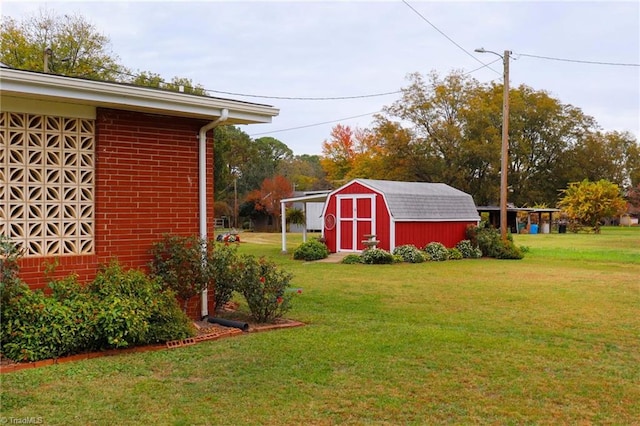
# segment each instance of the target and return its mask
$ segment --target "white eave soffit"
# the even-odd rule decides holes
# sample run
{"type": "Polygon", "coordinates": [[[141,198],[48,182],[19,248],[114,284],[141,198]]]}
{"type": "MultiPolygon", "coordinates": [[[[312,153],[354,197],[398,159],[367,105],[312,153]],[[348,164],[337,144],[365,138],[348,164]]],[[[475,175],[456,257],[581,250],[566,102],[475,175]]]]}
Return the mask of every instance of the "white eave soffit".
{"type": "Polygon", "coordinates": [[[195,118],[208,119],[219,116],[223,108],[229,111],[229,122],[236,124],[271,123],[271,118],[278,115],[279,110],[271,106],[218,98],[199,96],[150,88],[130,86],[114,83],[78,79],[54,75],[0,68],[0,88],[3,94],[19,97],[29,97],[37,99],[53,100],[112,108],[195,118]]]}

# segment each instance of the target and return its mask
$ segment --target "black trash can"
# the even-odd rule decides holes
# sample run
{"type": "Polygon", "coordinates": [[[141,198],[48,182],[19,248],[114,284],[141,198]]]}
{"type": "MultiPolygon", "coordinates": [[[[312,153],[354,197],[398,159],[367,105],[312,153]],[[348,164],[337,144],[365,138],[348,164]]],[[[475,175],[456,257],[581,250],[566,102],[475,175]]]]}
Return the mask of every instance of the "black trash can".
{"type": "Polygon", "coordinates": [[[563,234],[567,233],[566,232],[567,225],[565,224],[559,224],[558,227],[558,233],[563,234]]]}

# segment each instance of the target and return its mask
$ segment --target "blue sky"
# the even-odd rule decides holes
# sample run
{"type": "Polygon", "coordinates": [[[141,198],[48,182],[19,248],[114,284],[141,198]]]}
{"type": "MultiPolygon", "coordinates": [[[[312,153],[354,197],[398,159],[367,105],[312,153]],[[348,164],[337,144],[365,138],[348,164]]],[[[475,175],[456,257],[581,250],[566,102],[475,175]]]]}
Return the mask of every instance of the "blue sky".
{"type": "MultiPolygon", "coordinates": [[[[134,71],[153,71],[168,80],[175,76],[187,77],[209,90],[264,96],[295,97],[336,97],[365,95],[397,91],[408,84],[406,75],[413,72],[446,74],[455,69],[471,71],[499,57],[475,53],[473,49],[481,47],[501,53],[507,49],[514,52],[510,67],[511,86],[525,84],[537,90],[545,90],[562,102],[578,107],[594,118],[604,130],[629,131],[640,140],[640,67],[599,65],[531,58],[522,54],[587,61],[640,64],[640,1],[577,2],[571,1],[540,2],[454,1],[445,2],[407,1],[411,7],[401,1],[321,1],[315,2],[233,1],[166,2],[162,1],[48,2],[3,0],[1,14],[20,20],[37,13],[42,6],[59,14],[74,13],[82,15],[111,40],[111,48],[120,63],[134,71]]],[[[253,137],[272,136],[287,144],[296,154],[321,154],[321,146],[337,123],[369,128],[373,114],[398,99],[398,94],[349,100],[303,101],[211,93],[217,96],[272,105],[280,109],[272,124],[247,126],[242,129],[253,137]]],[[[501,79],[503,65],[499,62],[470,74],[481,83],[501,79]]]]}

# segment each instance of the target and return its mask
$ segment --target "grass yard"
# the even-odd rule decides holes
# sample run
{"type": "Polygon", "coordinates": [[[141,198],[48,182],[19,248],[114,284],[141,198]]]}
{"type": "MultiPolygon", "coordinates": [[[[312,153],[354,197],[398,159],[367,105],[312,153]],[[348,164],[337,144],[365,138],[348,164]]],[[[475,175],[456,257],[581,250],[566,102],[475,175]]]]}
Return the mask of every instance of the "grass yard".
{"type": "MultiPolygon", "coordinates": [[[[294,261],[280,253],[280,234],[242,234],[241,251],[271,257],[294,274],[293,286],[304,288],[289,316],[308,324],[304,327],[252,334],[175,349],[94,359],[1,375],[1,417],[8,419],[42,418],[45,424],[121,425],[134,424],[215,425],[458,424],[640,424],[640,228],[604,228],[601,235],[545,234],[516,236],[516,243],[530,248],[523,261],[485,259],[394,265],[350,265],[294,261]]],[[[300,235],[288,235],[290,253],[300,242],[300,235]]]]}

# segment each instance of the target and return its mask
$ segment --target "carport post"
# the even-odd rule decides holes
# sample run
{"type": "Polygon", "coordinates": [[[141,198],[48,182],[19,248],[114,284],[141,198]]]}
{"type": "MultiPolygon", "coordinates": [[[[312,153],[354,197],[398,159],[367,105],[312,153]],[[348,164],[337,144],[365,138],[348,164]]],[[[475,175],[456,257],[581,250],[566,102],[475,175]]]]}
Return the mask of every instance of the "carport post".
{"type": "Polygon", "coordinates": [[[281,224],[282,244],[282,248],[281,252],[285,253],[287,252],[286,245],[286,213],[285,202],[281,201],[281,224]]]}

